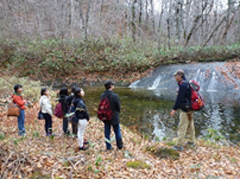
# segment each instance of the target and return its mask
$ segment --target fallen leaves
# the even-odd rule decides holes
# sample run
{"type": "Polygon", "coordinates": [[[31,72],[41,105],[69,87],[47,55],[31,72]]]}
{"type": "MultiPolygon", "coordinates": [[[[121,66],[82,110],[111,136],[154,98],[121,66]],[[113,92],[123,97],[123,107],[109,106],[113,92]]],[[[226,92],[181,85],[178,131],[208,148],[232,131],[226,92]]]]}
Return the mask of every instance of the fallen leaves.
{"type": "Polygon", "coordinates": [[[27,137],[23,138],[19,138],[17,134],[17,119],[8,119],[0,121],[1,127],[0,131],[5,134],[0,140],[0,178],[88,178],[144,178],[157,178],[212,178],[216,177],[229,178],[239,178],[240,158],[240,149],[232,146],[228,147],[221,146],[217,147],[209,145],[206,145],[204,141],[197,141],[197,145],[195,148],[187,149],[180,153],[178,160],[172,160],[168,158],[160,159],[145,151],[146,146],[152,146],[152,150],[159,148],[169,148],[166,144],[161,142],[157,143],[144,139],[140,136],[132,132],[127,128],[122,125],[122,134],[125,148],[121,151],[116,149],[115,140],[113,143],[114,150],[110,151],[106,151],[103,131],[104,125],[98,120],[92,117],[86,130],[85,137],[89,139],[90,147],[88,151],[78,151],[78,143],[76,139],[72,137],[65,137],[62,133],[62,121],[53,117],[53,130],[56,135],[54,140],[44,136],[44,122],[36,120],[32,115],[37,113],[38,108],[34,107],[26,111],[26,121],[27,137]],[[127,163],[133,161],[142,161],[150,168],[135,168],[127,167],[127,163]],[[14,140],[18,142],[14,145],[14,140]],[[37,136],[32,134],[38,133],[37,136]]]}

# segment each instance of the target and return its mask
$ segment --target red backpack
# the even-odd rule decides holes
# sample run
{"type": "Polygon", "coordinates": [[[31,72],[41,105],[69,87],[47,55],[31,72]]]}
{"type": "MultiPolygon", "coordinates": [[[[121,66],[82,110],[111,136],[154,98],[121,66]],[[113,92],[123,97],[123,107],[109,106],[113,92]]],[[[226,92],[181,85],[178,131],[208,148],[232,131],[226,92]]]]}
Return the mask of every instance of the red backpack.
{"type": "MultiPolygon", "coordinates": [[[[205,103],[203,97],[199,91],[200,90],[200,86],[195,80],[191,80],[188,82],[191,90],[191,108],[193,111],[197,111],[202,109],[204,107],[205,103]]],[[[180,84],[183,82],[184,82],[186,81],[182,81],[180,84]]]]}
{"type": "Polygon", "coordinates": [[[64,116],[64,114],[61,102],[59,102],[56,106],[54,111],[54,115],[59,118],[63,118],[64,116]]]}
{"type": "Polygon", "coordinates": [[[108,98],[106,97],[104,98],[102,98],[99,104],[97,113],[98,117],[101,121],[109,121],[111,120],[113,115],[113,111],[112,111],[110,103],[108,98]]]}

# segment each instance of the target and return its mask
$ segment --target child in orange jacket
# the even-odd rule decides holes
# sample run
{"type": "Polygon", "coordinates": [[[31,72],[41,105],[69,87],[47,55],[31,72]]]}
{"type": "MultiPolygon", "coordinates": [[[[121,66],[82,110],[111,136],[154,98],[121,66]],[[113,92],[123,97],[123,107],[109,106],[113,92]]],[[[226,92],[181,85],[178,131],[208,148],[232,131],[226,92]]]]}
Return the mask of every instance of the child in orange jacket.
{"type": "Polygon", "coordinates": [[[18,117],[18,124],[19,134],[20,136],[24,136],[26,135],[25,130],[24,124],[25,122],[25,112],[24,110],[26,109],[25,104],[26,104],[26,100],[23,99],[21,95],[22,90],[23,90],[21,85],[20,84],[16,84],[14,87],[14,94],[12,96],[13,103],[17,104],[17,105],[20,109],[20,115],[18,117]]]}

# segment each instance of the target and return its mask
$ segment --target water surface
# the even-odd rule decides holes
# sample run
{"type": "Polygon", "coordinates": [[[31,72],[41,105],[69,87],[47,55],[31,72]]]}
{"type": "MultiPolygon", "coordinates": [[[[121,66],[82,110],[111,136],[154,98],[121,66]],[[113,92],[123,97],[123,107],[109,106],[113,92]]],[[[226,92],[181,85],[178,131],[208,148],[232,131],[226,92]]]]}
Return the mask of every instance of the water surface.
{"type": "MultiPolygon", "coordinates": [[[[176,137],[176,130],[178,122],[178,116],[171,118],[170,113],[176,97],[176,89],[174,88],[170,90],[164,89],[155,90],[147,89],[114,88],[116,89],[114,91],[118,93],[121,101],[121,112],[120,119],[122,124],[128,127],[132,130],[141,134],[149,136],[152,140],[162,140],[167,137],[176,137]]],[[[237,144],[240,140],[240,114],[239,110],[240,104],[239,105],[240,98],[238,92],[225,92],[201,92],[204,94],[206,105],[204,111],[195,112],[194,116],[196,132],[196,137],[204,137],[207,133],[207,129],[214,129],[230,141],[237,144]]],[[[85,100],[90,112],[91,117],[96,116],[97,108],[100,100],[100,96],[104,89],[99,87],[94,87],[85,89],[86,93],[85,100]]]]}

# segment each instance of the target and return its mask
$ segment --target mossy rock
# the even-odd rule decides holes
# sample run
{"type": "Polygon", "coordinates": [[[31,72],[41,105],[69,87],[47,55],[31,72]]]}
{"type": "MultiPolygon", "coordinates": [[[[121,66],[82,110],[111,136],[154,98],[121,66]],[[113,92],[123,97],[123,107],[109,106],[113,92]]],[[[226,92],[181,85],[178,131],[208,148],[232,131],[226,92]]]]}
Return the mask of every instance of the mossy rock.
{"type": "Polygon", "coordinates": [[[47,179],[51,178],[50,175],[43,175],[41,172],[37,171],[36,173],[35,171],[29,179],[47,179]]]}
{"type": "Polygon", "coordinates": [[[150,166],[144,162],[143,161],[135,160],[136,161],[131,161],[126,163],[127,167],[130,167],[136,169],[146,169],[144,168],[150,169],[150,166]]]}
{"type": "Polygon", "coordinates": [[[162,158],[160,159],[165,158],[169,158],[175,160],[177,160],[178,159],[180,155],[179,156],[179,152],[176,151],[176,150],[168,148],[162,148],[164,147],[157,148],[153,146],[148,146],[147,148],[146,146],[146,151],[151,153],[157,157],[162,158]]]}

